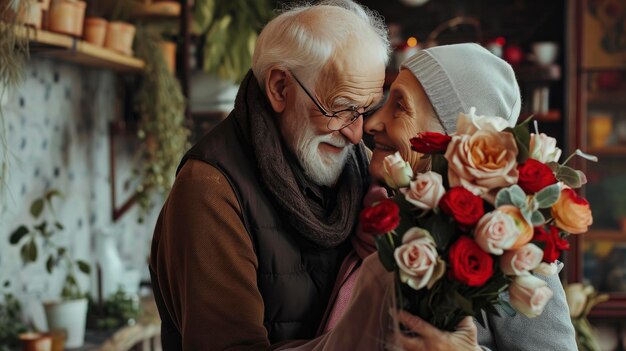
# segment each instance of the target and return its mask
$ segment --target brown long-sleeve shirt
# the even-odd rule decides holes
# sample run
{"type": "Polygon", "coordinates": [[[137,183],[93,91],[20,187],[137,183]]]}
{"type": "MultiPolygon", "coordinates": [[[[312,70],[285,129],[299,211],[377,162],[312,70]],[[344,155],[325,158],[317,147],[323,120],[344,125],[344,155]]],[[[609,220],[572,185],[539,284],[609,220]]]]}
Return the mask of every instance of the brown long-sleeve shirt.
{"type": "MultiPolygon", "coordinates": [[[[361,313],[356,324],[346,323],[337,327],[338,334],[329,334],[311,341],[286,341],[279,344],[270,345],[263,323],[264,304],[257,285],[257,260],[251,239],[244,226],[240,207],[233,189],[220,171],[201,161],[189,160],[181,170],[160,215],[153,238],[150,265],[168,313],[182,336],[182,348],[186,350],[264,350],[269,349],[332,350],[345,349],[341,346],[359,339],[355,336],[363,333],[364,319],[372,315],[380,316],[372,309],[372,300],[382,302],[382,297],[368,289],[367,300],[362,306],[368,306],[371,310],[357,309],[361,313]]],[[[374,289],[381,293],[385,289],[374,289]]]]}

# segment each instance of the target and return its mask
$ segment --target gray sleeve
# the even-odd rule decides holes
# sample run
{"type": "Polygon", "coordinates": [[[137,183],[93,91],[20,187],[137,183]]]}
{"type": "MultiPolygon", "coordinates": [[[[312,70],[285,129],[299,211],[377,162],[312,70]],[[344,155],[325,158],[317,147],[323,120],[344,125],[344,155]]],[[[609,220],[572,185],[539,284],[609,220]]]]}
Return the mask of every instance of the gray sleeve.
{"type": "Polygon", "coordinates": [[[491,331],[497,350],[518,351],[535,351],[539,350],[566,351],[578,350],[575,338],[575,332],[571,321],[563,287],[558,276],[545,277],[537,275],[541,279],[545,280],[554,293],[553,298],[549,301],[541,315],[535,318],[529,318],[519,312],[515,317],[510,317],[500,309],[502,317],[492,316],[488,317],[491,331]]]}

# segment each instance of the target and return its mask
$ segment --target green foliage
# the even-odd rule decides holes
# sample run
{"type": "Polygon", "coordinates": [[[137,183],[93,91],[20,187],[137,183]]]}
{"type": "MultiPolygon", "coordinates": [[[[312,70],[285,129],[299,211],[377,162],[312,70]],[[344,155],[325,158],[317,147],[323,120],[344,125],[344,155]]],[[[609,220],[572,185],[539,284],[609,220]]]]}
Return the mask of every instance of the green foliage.
{"type": "Polygon", "coordinates": [[[536,201],[538,208],[549,208],[555,203],[556,203],[560,195],[561,188],[559,184],[553,184],[543,189],[535,194],[534,200],[536,201]]]}
{"type": "Polygon", "coordinates": [[[23,264],[28,264],[35,263],[41,255],[47,255],[45,262],[46,271],[50,274],[61,264],[65,265],[67,272],[62,292],[62,297],[66,299],[73,299],[83,297],[75,278],[76,267],[81,272],[85,274],[90,274],[90,269],[89,264],[80,260],[75,260],[70,257],[66,248],[57,244],[52,240],[57,232],[64,229],[63,225],[56,220],[56,215],[53,208],[53,200],[57,197],[61,199],[62,195],[56,188],[48,191],[31,203],[30,212],[33,223],[20,225],[9,235],[9,243],[13,246],[20,246],[20,256],[23,264]],[[54,226],[48,225],[49,221],[53,222],[54,226]],[[38,242],[42,242],[42,247],[38,247],[38,242]]]}
{"type": "Polygon", "coordinates": [[[271,19],[273,14],[272,10],[275,4],[274,0],[231,0],[227,1],[211,0],[196,0],[194,15],[195,24],[205,36],[203,69],[208,72],[217,73],[222,79],[241,81],[251,66],[251,60],[258,34],[266,23],[271,19]]]}
{"type": "Polygon", "coordinates": [[[150,207],[150,191],[157,191],[166,195],[171,187],[177,166],[181,156],[189,146],[188,141],[189,131],[185,124],[185,100],[179,83],[175,76],[168,70],[165,60],[159,47],[160,37],[157,33],[151,32],[142,27],[137,27],[137,55],[146,62],[146,68],[144,72],[137,96],[136,107],[141,117],[139,129],[139,136],[144,142],[144,148],[142,157],[141,168],[137,172],[141,180],[141,185],[135,190],[142,208],[146,213],[150,207]]]}
{"type": "Polygon", "coordinates": [[[140,312],[139,304],[137,298],[127,294],[121,290],[118,291],[100,305],[91,298],[89,299],[88,318],[88,323],[90,328],[100,330],[113,330],[128,325],[134,324],[140,312]]]}
{"type": "Polygon", "coordinates": [[[0,304],[0,351],[7,351],[15,349],[19,346],[19,342],[18,335],[23,332],[27,331],[27,326],[21,321],[21,311],[22,311],[20,302],[10,294],[4,294],[4,304],[0,304]]]}
{"type": "Polygon", "coordinates": [[[527,160],[529,156],[530,140],[530,134],[528,125],[533,118],[530,117],[515,127],[513,128],[506,128],[505,131],[512,133],[515,139],[517,146],[518,150],[517,163],[522,164],[527,160]]]}

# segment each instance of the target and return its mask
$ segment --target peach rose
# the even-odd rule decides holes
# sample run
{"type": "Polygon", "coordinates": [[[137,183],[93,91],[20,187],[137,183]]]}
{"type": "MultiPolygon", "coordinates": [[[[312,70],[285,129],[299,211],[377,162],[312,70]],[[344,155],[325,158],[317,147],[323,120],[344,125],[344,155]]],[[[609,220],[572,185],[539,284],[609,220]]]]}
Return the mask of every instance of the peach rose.
{"type": "Polygon", "coordinates": [[[505,251],[503,255],[500,258],[500,266],[503,272],[508,275],[514,275],[518,276],[531,274],[529,272],[539,266],[543,258],[543,251],[537,246],[531,243],[530,243],[518,249],[505,251]]]}
{"type": "Polygon", "coordinates": [[[531,133],[530,146],[530,158],[534,159],[543,163],[558,162],[561,155],[561,150],[556,146],[557,142],[555,138],[550,137],[543,133],[537,134],[531,133]]]}
{"type": "Polygon", "coordinates": [[[448,160],[448,178],[451,187],[462,186],[492,203],[495,199],[495,190],[517,183],[518,177],[518,172],[516,159],[518,151],[516,143],[512,134],[507,132],[500,132],[488,125],[470,136],[465,134],[453,136],[444,157],[448,160]]]}
{"type": "Polygon", "coordinates": [[[471,107],[468,114],[460,113],[457,122],[457,134],[466,134],[471,135],[475,133],[476,131],[488,128],[494,129],[498,131],[501,131],[508,127],[514,127],[509,122],[503,118],[494,116],[480,116],[476,115],[476,107],[471,107]]]}
{"type": "Polygon", "coordinates": [[[534,230],[532,226],[526,219],[522,214],[520,209],[512,205],[503,205],[505,206],[500,206],[497,210],[507,214],[512,218],[520,232],[520,234],[514,244],[509,248],[516,249],[520,248],[530,242],[534,234],[534,230]]]}
{"type": "Polygon", "coordinates": [[[424,173],[419,173],[414,180],[410,182],[410,188],[405,193],[405,199],[412,204],[423,210],[429,210],[438,206],[440,200],[445,193],[445,189],[442,183],[442,177],[440,174],[433,172],[428,172],[424,173]]]}
{"type": "Polygon", "coordinates": [[[437,251],[435,242],[431,235],[425,230],[417,227],[413,227],[406,232],[403,238],[403,244],[395,249],[394,256],[399,268],[399,274],[401,281],[407,284],[413,289],[418,290],[426,286],[430,289],[436,281],[442,277],[445,271],[445,263],[439,256],[437,251]]]}
{"type": "Polygon", "coordinates": [[[548,302],[552,298],[553,294],[552,290],[548,287],[546,282],[532,275],[523,275],[515,278],[509,289],[510,303],[515,309],[530,318],[536,317],[540,315],[548,302]]]}
{"type": "Polygon", "coordinates": [[[475,240],[480,247],[486,252],[497,255],[502,255],[505,249],[509,249],[517,240],[521,233],[513,218],[507,214],[498,210],[486,214],[478,221],[475,231],[475,240]]]}
{"type": "Polygon", "coordinates": [[[552,207],[552,215],[556,222],[556,226],[572,234],[579,234],[587,232],[588,228],[593,223],[592,213],[588,202],[585,198],[578,196],[574,190],[570,188],[565,188],[561,190],[560,196],[556,203],[552,207]]]}
{"type": "Polygon", "coordinates": [[[399,152],[397,152],[384,158],[383,162],[384,172],[384,179],[388,186],[395,189],[407,187],[413,176],[413,172],[409,163],[403,160],[399,152]]]}

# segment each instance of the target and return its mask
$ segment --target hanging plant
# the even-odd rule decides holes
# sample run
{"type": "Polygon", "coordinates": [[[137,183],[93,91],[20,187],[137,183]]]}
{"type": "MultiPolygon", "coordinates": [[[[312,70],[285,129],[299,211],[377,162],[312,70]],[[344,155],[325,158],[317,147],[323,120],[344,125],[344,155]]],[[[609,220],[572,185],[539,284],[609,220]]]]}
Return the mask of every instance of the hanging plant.
{"type": "Polygon", "coordinates": [[[141,183],[135,191],[144,214],[151,208],[150,195],[154,190],[166,196],[171,187],[175,175],[175,171],[181,156],[189,148],[188,139],[190,133],[185,124],[185,100],[179,83],[175,76],[169,71],[161,50],[159,46],[161,39],[159,35],[149,31],[142,27],[137,28],[136,55],[145,61],[146,65],[137,94],[136,106],[140,116],[140,121],[138,134],[144,145],[141,168],[136,172],[141,179],[141,183]]]}
{"type": "Polygon", "coordinates": [[[6,183],[6,178],[9,166],[8,150],[5,120],[2,102],[9,91],[15,89],[21,82],[23,78],[24,66],[26,60],[28,56],[28,36],[17,33],[22,29],[21,20],[17,14],[27,12],[31,0],[10,0],[0,3],[0,147],[2,150],[2,158],[0,162],[0,194],[2,194],[6,183]]]}
{"type": "Polygon", "coordinates": [[[237,82],[241,81],[251,66],[251,60],[258,34],[266,23],[272,18],[275,1],[271,0],[232,0],[228,1],[206,0],[198,0],[195,5],[194,16],[195,26],[205,35],[203,55],[203,69],[210,73],[214,73],[223,79],[230,80],[237,82]]]}

